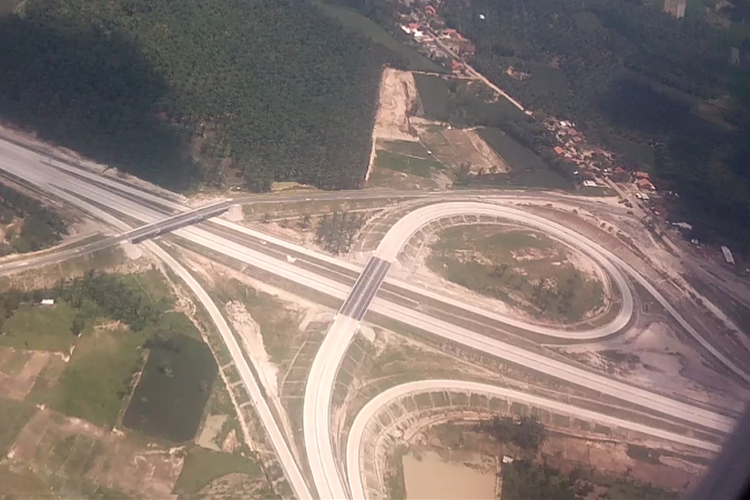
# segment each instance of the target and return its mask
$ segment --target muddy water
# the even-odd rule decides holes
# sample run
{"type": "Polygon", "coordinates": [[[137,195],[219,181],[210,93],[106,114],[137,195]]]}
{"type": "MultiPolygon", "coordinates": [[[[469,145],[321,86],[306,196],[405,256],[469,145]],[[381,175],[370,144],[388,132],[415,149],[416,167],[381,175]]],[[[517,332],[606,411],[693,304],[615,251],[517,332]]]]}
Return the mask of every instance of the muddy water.
{"type": "Polygon", "coordinates": [[[471,499],[488,500],[495,498],[495,468],[493,460],[477,453],[469,452],[437,452],[429,449],[419,450],[413,450],[403,457],[403,465],[407,500],[467,500],[471,499]]]}

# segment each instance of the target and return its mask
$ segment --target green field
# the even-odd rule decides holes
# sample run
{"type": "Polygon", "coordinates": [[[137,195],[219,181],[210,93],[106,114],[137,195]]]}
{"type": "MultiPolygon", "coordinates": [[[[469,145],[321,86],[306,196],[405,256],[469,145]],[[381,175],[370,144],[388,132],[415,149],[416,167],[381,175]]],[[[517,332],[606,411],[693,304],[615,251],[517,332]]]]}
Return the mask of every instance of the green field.
{"type": "Polygon", "coordinates": [[[181,472],[174,487],[174,494],[196,494],[213,481],[226,475],[238,473],[246,475],[250,480],[259,480],[264,479],[261,468],[253,458],[214,451],[195,446],[190,449],[186,458],[181,472]]]}
{"type": "Polygon", "coordinates": [[[495,93],[483,84],[478,82],[467,83],[460,80],[445,79],[432,75],[414,74],[415,82],[420,98],[425,117],[430,119],[449,123],[454,126],[461,127],[499,123],[508,119],[527,119],[525,115],[508,100],[501,98],[492,103],[495,93]]]}
{"type": "Polygon", "coordinates": [[[123,419],[123,425],[150,436],[175,442],[183,442],[194,438],[197,431],[205,405],[210,395],[217,372],[216,363],[209,348],[202,342],[185,335],[176,335],[152,345],[147,362],[123,419]]]}
{"type": "Polygon", "coordinates": [[[424,112],[425,117],[431,119],[445,122],[449,121],[450,115],[448,107],[451,91],[451,83],[437,76],[419,74],[415,74],[414,79],[424,112]]]}
{"type": "Polygon", "coordinates": [[[71,332],[71,327],[77,312],[73,307],[59,300],[53,307],[44,307],[31,304],[22,304],[7,321],[3,324],[0,336],[0,345],[23,349],[35,350],[66,351],[75,343],[75,337],[71,332]]]}
{"type": "Polygon", "coordinates": [[[407,69],[411,71],[419,71],[447,73],[446,69],[423,56],[415,49],[400,42],[378,24],[366,17],[350,9],[337,5],[321,2],[316,2],[322,11],[328,15],[338,20],[345,29],[359,34],[369,38],[374,42],[404,57],[407,63],[407,69]]]}
{"type": "Polygon", "coordinates": [[[483,225],[448,228],[440,232],[440,239],[432,245],[432,252],[427,262],[430,269],[450,281],[486,296],[502,300],[512,306],[520,308],[537,317],[566,322],[579,322],[587,312],[602,306],[602,284],[585,276],[566,261],[567,250],[546,237],[538,234],[483,225]]]}
{"type": "Polygon", "coordinates": [[[137,334],[126,329],[108,329],[96,330],[90,328],[81,335],[71,360],[52,391],[49,403],[52,408],[66,415],[83,419],[104,427],[111,428],[115,425],[121,406],[122,400],[129,390],[129,383],[134,373],[142,364],[143,351],[139,348],[145,339],[142,333],[137,334]]]}
{"type": "Polygon", "coordinates": [[[420,177],[430,178],[433,169],[442,170],[443,166],[439,161],[419,158],[415,158],[383,150],[381,150],[376,153],[375,165],[379,167],[402,172],[420,177]]]}
{"type": "MultiPolygon", "coordinates": [[[[10,448],[21,430],[37,411],[36,407],[29,403],[13,400],[0,396],[0,457],[5,457],[10,448]]],[[[3,483],[0,480],[0,487],[3,483]]],[[[2,493],[2,488],[0,488],[0,493],[2,493]]]]}
{"type": "Polygon", "coordinates": [[[499,177],[500,182],[504,182],[510,185],[546,188],[553,189],[569,189],[573,187],[569,181],[551,169],[544,160],[500,130],[491,128],[477,129],[478,134],[505,160],[512,170],[509,174],[499,177]]]}
{"type": "Polygon", "coordinates": [[[393,153],[423,159],[435,159],[428,152],[424,145],[419,142],[397,140],[392,141],[382,141],[378,143],[382,148],[393,153]]]}

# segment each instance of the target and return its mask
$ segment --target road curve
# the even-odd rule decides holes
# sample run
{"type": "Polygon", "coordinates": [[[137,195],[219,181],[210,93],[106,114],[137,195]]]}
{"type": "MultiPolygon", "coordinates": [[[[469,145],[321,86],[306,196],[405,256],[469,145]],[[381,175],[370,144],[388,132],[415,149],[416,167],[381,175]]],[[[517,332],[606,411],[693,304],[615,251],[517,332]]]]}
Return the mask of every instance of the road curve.
{"type": "MultiPolygon", "coordinates": [[[[372,298],[385,277],[381,263],[392,263],[404,245],[415,232],[431,221],[456,215],[485,215],[512,220],[544,231],[576,246],[595,258],[610,274],[623,292],[629,289],[618,267],[623,268],[650,291],[684,327],[722,363],[748,382],[750,377],[714,348],[673,309],[654,287],[623,261],[604,248],[571,230],[544,218],[509,207],[475,202],[458,202],[424,206],[410,213],[394,225],[380,243],[371,260],[355,284],[321,345],[312,365],[307,381],[303,407],[305,444],[315,484],[321,498],[339,499],[348,496],[334,453],[330,422],[332,393],[337,373],[347,349],[372,298]]],[[[514,360],[522,359],[524,366],[534,366],[529,358],[542,358],[542,362],[534,368],[556,376],[567,374],[566,380],[575,380],[581,385],[641,405],[696,422],[729,430],[734,423],[709,411],[697,409],[689,405],[602,377],[515,347],[455,327],[444,335],[449,339],[505,359],[514,360]],[[550,370],[542,369],[545,360],[550,370]],[[593,379],[603,380],[598,385],[593,379]]],[[[598,328],[610,334],[618,331],[607,329],[624,327],[629,319],[633,306],[632,296],[624,294],[623,307],[614,322],[598,328]]],[[[541,325],[523,325],[526,330],[543,333],[541,325]]]]}
{"type": "Polygon", "coordinates": [[[717,453],[722,447],[716,444],[617,418],[589,410],[579,408],[560,402],[497,386],[461,380],[425,380],[399,385],[381,393],[367,403],[358,413],[348,434],[346,450],[346,472],[351,498],[358,500],[364,500],[366,496],[362,479],[363,473],[362,467],[364,455],[362,448],[362,441],[366,428],[381,409],[404,397],[424,393],[444,390],[469,391],[491,397],[508,398],[575,417],[587,419],[651,436],[657,438],[717,453]]]}

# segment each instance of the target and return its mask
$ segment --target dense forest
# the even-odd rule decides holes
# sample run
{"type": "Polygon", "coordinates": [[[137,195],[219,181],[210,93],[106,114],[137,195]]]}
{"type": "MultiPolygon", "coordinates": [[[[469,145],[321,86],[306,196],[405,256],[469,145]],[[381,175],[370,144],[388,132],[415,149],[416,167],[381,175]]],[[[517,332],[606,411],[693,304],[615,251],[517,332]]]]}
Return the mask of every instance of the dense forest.
{"type": "MultiPolygon", "coordinates": [[[[624,167],[653,169],[659,188],[677,191],[692,213],[692,220],[733,235],[735,242],[750,247],[750,236],[739,230],[750,217],[750,72],[742,67],[729,65],[730,47],[723,31],[698,18],[677,19],[644,5],[641,0],[472,0],[468,9],[465,0],[445,0],[441,11],[448,25],[457,27],[476,44],[475,67],[533,110],[575,121],[591,140],[617,152],[624,167]],[[506,71],[510,66],[527,77],[510,76],[506,71]]],[[[744,3],[740,2],[733,16],[744,16],[744,3]]]]}
{"type": "Polygon", "coordinates": [[[251,190],[268,190],[272,181],[299,181],[327,189],[360,187],[368,158],[371,128],[376,108],[379,77],[383,64],[402,65],[401,56],[346,30],[307,0],[84,0],[26,0],[22,15],[0,18],[0,117],[37,132],[41,137],[75,149],[88,156],[172,188],[188,189],[204,182],[220,185],[225,178],[238,178],[251,190]]]}

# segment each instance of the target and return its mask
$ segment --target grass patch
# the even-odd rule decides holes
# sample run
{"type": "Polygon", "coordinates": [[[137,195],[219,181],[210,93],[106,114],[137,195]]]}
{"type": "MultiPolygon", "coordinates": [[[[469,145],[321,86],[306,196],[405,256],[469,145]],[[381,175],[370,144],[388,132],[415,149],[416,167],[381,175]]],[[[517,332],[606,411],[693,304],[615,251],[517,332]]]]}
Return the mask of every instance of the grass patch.
{"type": "Polygon", "coordinates": [[[174,305],[174,301],[171,289],[160,271],[153,269],[138,274],[124,275],[120,277],[123,283],[133,288],[142,290],[152,303],[160,303],[164,309],[170,308],[174,305]]]}
{"type": "Polygon", "coordinates": [[[546,162],[532,151],[519,143],[500,130],[493,128],[481,128],[476,131],[505,161],[512,170],[507,174],[497,174],[498,182],[516,186],[538,187],[552,189],[570,189],[572,186],[570,182],[557,172],[552,170],[546,162]]]}
{"type": "Polygon", "coordinates": [[[262,477],[261,467],[251,458],[214,451],[195,446],[190,449],[186,458],[181,472],[174,487],[174,494],[195,494],[199,492],[213,481],[226,475],[238,473],[246,475],[250,480],[262,477]]]}
{"type": "Polygon", "coordinates": [[[211,393],[211,389],[217,374],[217,366],[212,354],[206,345],[186,335],[179,334],[156,344],[151,347],[148,359],[139,383],[135,390],[123,419],[123,425],[150,436],[176,442],[182,442],[192,439],[198,430],[204,407],[211,393]]]}
{"type": "Polygon", "coordinates": [[[441,170],[443,167],[441,163],[437,161],[406,156],[388,151],[381,150],[376,153],[375,165],[379,167],[398,171],[414,175],[425,178],[431,178],[432,169],[441,170]]]}
{"type": "Polygon", "coordinates": [[[424,145],[419,142],[396,140],[393,141],[381,141],[380,144],[384,149],[390,152],[415,158],[426,159],[434,159],[428,152],[424,145]]]}
{"type": "Polygon", "coordinates": [[[442,121],[448,121],[449,116],[448,105],[450,99],[451,87],[449,81],[432,75],[414,74],[414,78],[424,114],[426,118],[442,121]]]}
{"type": "Polygon", "coordinates": [[[463,127],[489,124],[507,121],[509,119],[528,119],[523,112],[506,99],[495,100],[495,92],[481,82],[468,83],[462,80],[452,79],[445,79],[432,75],[415,74],[414,77],[425,117],[430,119],[448,123],[457,127],[463,127]]]}
{"type": "Polygon", "coordinates": [[[24,350],[14,349],[10,357],[0,366],[0,372],[11,377],[17,376],[21,371],[31,356],[29,352],[24,350]]]}
{"type": "Polygon", "coordinates": [[[66,303],[61,301],[50,307],[42,307],[30,304],[23,304],[15,312],[3,325],[0,337],[0,345],[23,349],[35,350],[66,351],[74,344],[75,337],[71,332],[71,327],[77,311],[66,303]]]}
{"type": "Polygon", "coordinates": [[[415,49],[406,45],[395,38],[378,24],[358,12],[341,6],[317,1],[317,4],[325,14],[338,20],[345,30],[351,31],[370,39],[374,42],[402,56],[407,64],[406,70],[419,71],[447,73],[447,70],[423,56],[415,49]]]}
{"type": "Polygon", "coordinates": [[[141,333],[137,334],[125,329],[106,330],[102,329],[88,328],[81,336],[69,363],[52,392],[49,403],[52,408],[66,415],[83,419],[104,427],[111,428],[115,425],[121,406],[122,400],[128,392],[133,375],[140,368],[143,352],[140,348],[146,337],[141,333]]]}
{"type": "MultiPolygon", "coordinates": [[[[33,416],[37,410],[35,406],[29,403],[10,399],[0,396],[0,457],[5,457],[16,438],[25,425],[33,416]]],[[[0,485],[4,486],[4,482],[0,479],[0,485]]]]}
{"type": "Polygon", "coordinates": [[[589,279],[574,267],[566,262],[567,250],[543,235],[522,231],[502,229],[494,226],[479,225],[475,226],[447,228],[441,232],[439,240],[432,247],[432,253],[427,262],[430,269],[451,281],[486,296],[499,299],[513,306],[522,308],[538,317],[573,322],[582,320],[586,313],[602,305],[602,284],[598,281],[589,279]]]}

